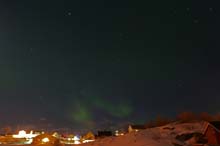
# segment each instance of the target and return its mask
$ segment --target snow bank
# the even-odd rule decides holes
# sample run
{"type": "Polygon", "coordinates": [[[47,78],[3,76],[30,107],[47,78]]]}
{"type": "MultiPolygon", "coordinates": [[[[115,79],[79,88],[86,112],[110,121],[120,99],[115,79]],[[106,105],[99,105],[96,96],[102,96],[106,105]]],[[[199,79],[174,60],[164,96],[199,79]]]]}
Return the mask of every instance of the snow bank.
{"type": "Polygon", "coordinates": [[[125,136],[113,137],[109,137],[101,139],[99,139],[94,142],[89,143],[80,145],[81,146],[176,146],[174,145],[183,146],[188,146],[186,143],[176,140],[176,136],[178,135],[190,133],[202,133],[204,129],[205,122],[200,122],[196,123],[172,123],[165,126],[147,129],[145,130],[141,130],[138,132],[134,132],[123,135],[125,136]]]}

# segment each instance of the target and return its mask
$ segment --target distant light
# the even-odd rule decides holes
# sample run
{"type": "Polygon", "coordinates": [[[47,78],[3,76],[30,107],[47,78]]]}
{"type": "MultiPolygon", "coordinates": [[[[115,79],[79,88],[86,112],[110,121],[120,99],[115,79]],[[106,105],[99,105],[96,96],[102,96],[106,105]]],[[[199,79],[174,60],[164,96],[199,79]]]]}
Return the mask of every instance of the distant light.
{"type": "Polygon", "coordinates": [[[15,138],[25,138],[29,139],[37,136],[38,135],[40,134],[33,134],[33,131],[32,131],[28,134],[27,135],[26,131],[22,130],[20,131],[18,132],[20,133],[13,135],[11,135],[15,138]]]}
{"type": "Polygon", "coordinates": [[[124,134],[125,133],[120,133],[119,130],[116,130],[115,132],[115,136],[123,136],[124,134]]]}
{"type": "Polygon", "coordinates": [[[73,14],[70,12],[67,13],[69,17],[70,16],[73,14]]]}
{"type": "Polygon", "coordinates": [[[95,141],[96,140],[83,140],[83,143],[87,143],[95,141]]]}
{"type": "Polygon", "coordinates": [[[80,141],[74,141],[74,144],[81,144],[80,141]]]}
{"type": "Polygon", "coordinates": [[[119,135],[119,131],[117,129],[115,132],[116,137],[117,136],[119,135]]]}
{"type": "Polygon", "coordinates": [[[41,142],[46,143],[50,141],[49,138],[46,137],[41,140],[43,141],[41,142]]]}
{"type": "Polygon", "coordinates": [[[13,135],[14,138],[26,138],[26,134],[27,136],[26,131],[22,130],[20,131],[19,131],[17,135],[13,135]]]}
{"type": "Polygon", "coordinates": [[[26,136],[26,131],[22,130],[20,131],[19,131],[18,135],[22,136],[26,136]]]}
{"type": "Polygon", "coordinates": [[[27,141],[23,143],[26,144],[31,144],[33,141],[33,139],[27,139],[27,141]]]}
{"type": "Polygon", "coordinates": [[[73,140],[75,141],[79,141],[81,139],[79,137],[75,136],[74,136],[73,140]]]}

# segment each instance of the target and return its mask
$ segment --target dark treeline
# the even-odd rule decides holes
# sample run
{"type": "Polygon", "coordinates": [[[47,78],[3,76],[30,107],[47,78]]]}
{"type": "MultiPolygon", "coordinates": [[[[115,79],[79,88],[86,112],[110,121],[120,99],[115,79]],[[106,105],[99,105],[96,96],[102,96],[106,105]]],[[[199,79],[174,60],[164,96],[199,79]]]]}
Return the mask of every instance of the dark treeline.
{"type": "Polygon", "coordinates": [[[181,113],[180,113],[174,118],[173,119],[160,116],[158,116],[153,120],[150,121],[145,124],[146,127],[149,128],[161,126],[168,124],[172,122],[178,121],[181,122],[185,122],[202,121],[200,120],[209,122],[214,121],[220,121],[220,113],[219,113],[212,115],[206,112],[201,112],[203,113],[196,114],[192,112],[183,112],[181,113]]]}

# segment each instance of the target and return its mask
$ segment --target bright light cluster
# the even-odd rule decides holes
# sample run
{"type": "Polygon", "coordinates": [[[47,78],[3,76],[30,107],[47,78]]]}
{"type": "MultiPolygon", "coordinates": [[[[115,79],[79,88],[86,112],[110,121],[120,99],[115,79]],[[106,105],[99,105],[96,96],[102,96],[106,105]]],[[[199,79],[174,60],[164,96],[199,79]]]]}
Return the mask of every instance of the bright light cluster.
{"type": "Polygon", "coordinates": [[[13,138],[24,138],[31,139],[37,136],[39,134],[33,134],[33,131],[29,132],[31,133],[26,133],[26,131],[23,130],[19,131],[19,133],[14,135],[13,136],[12,134],[13,138]]]}
{"type": "Polygon", "coordinates": [[[49,138],[46,137],[41,140],[43,141],[41,142],[46,143],[50,141],[49,138]]]}
{"type": "MultiPolygon", "coordinates": [[[[14,138],[25,138],[27,141],[23,144],[31,144],[33,140],[33,138],[37,136],[38,135],[40,134],[33,134],[33,131],[32,131],[29,133],[25,132],[27,131],[22,130],[17,133],[19,134],[15,134],[11,136],[14,138]]],[[[66,138],[67,142],[66,140],[67,144],[69,142],[73,144],[79,144],[91,142],[96,141],[94,140],[89,140],[85,139],[81,141],[81,138],[79,136],[76,136],[72,137],[66,138]]],[[[47,137],[46,137],[42,139],[41,140],[42,143],[46,143],[50,142],[50,139],[47,137]]],[[[63,142],[65,143],[65,139],[63,142]]]]}

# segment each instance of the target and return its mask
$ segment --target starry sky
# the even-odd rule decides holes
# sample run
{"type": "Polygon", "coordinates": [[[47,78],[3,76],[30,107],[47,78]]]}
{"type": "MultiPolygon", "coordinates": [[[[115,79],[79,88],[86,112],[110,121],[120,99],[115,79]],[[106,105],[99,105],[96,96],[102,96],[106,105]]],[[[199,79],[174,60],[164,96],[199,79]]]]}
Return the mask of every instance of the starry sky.
{"type": "Polygon", "coordinates": [[[34,127],[60,128],[64,127],[81,128],[107,128],[124,123],[142,123],[152,119],[158,115],[171,117],[182,111],[219,113],[220,104],[220,85],[219,68],[220,62],[219,58],[220,10],[217,2],[209,1],[193,1],[187,0],[178,2],[174,0],[125,1],[121,0],[116,1],[112,0],[23,0],[16,1],[7,0],[0,0],[0,117],[1,121],[0,126],[9,125],[15,126],[22,125],[34,127]]]}

